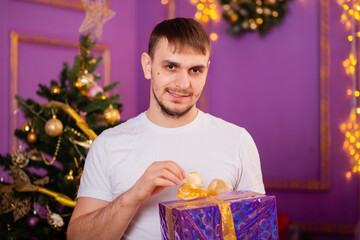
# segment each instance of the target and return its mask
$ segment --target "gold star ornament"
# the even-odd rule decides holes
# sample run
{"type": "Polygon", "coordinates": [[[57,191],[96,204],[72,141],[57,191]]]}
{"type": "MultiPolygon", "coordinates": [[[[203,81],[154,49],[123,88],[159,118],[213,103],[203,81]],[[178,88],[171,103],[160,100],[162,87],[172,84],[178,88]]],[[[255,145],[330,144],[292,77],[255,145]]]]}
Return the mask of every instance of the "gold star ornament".
{"type": "Polygon", "coordinates": [[[115,12],[109,9],[106,3],[106,0],[97,0],[93,1],[89,0],[82,0],[82,1],[86,14],[85,18],[81,25],[79,29],[79,32],[83,32],[87,30],[94,29],[95,34],[97,38],[97,39],[101,40],[102,32],[104,23],[111,19],[111,18],[115,16],[115,12]]]}

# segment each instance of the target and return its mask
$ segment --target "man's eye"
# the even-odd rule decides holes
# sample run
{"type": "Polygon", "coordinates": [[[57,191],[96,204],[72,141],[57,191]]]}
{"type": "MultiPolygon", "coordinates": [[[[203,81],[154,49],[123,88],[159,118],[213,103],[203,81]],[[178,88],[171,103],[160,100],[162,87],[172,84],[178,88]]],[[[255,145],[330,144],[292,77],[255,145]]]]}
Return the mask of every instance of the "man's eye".
{"type": "Polygon", "coordinates": [[[170,70],[172,70],[176,68],[172,65],[167,65],[167,68],[170,70]]]}
{"type": "Polygon", "coordinates": [[[194,68],[190,70],[192,71],[190,72],[197,73],[201,73],[201,70],[196,68],[194,68]]]}

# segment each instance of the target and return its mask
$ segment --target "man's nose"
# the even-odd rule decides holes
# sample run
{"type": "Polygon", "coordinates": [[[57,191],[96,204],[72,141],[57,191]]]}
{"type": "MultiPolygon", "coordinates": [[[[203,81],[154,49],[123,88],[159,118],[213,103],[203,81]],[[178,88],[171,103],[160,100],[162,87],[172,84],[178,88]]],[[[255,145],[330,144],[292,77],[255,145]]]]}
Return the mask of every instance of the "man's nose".
{"type": "Polygon", "coordinates": [[[182,71],[177,77],[177,79],[175,81],[175,85],[180,88],[185,89],[189,88],[190,84],[190,78],[187,72],[186,71],[182,71]]]}

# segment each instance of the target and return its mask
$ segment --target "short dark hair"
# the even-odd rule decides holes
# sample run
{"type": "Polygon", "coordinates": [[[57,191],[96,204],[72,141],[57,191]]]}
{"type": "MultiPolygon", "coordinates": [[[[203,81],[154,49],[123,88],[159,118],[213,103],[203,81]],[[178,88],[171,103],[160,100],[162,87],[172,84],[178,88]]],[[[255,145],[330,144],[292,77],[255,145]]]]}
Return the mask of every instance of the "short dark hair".
{"type": "Polygon", "coordinates": [[[156,25],[151,34],[150,37],[148,49],[148,53],[152,59],[153,59],[156,48],[158,43],[162,38],[166,38],[169,44],[175,46],[174,53],[178,50],[181,51],[184,46],[189,46],[197,52],[201,53],[205,56],[208,50],[211,57],[212,51],[210,39],[208,35],[200,23],[193,19],[189,18],[175,18],[173,19],[165,20],[156,25]]]}

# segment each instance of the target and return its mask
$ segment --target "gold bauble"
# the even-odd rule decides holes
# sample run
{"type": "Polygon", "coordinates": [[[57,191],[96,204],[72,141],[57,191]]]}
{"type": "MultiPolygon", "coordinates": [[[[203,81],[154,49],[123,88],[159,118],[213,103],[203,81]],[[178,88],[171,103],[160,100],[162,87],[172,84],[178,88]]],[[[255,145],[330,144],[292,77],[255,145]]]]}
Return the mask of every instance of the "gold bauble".
{"type": "Polygon", "coordinates": [[[94,86],[95,83],[95,79],[93,75],[87,72],[89,71],[85,70],[78,78],[76,82],[76,87],[80,88],[85,87],[83,88],[89,89],[94,86]]]}
{"type": "Polygon", "coordinates": [[[114,124],[120,120],[120,114],[118,110],[113,108],[113,107],[110,103],[110,105],[104,112],[104,118],[106,122],[106,123],[110,124],[114,124]]]}
{"type": "Polygon", "coordinates": [[[61,121],[57,119],[55,115],[53,115],[53,118],[47,121],[45,125],[45,130],[46,134],[50,136],[51,137],[56,137],[62,134],[63,132],[63,125],[61,121]]]}
{"type": "Polygon", "coordinates": [[[32,130],[27,134],[27,139],[28,143],[34,143],[37,141],[37,137],[38,138],[36,133],[32,130]]]}
{"type": "Polygon", "coordinates": [[[56,85],[54,86],[52,86],[50,90],[51,94],[54,95],[58,95],[60,92],[60,87],[56,85]]]}

